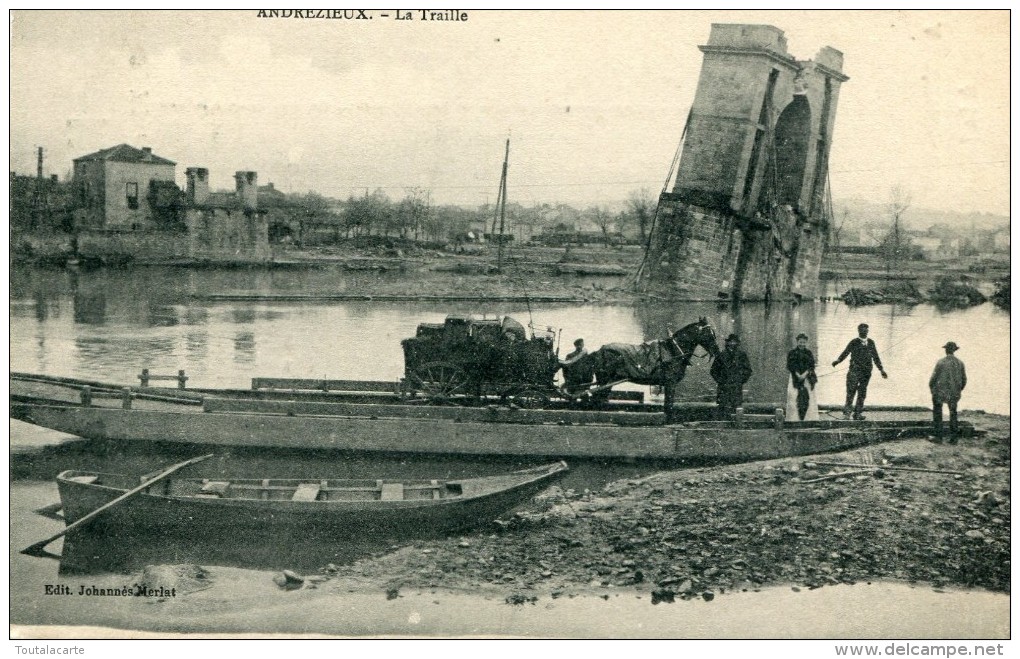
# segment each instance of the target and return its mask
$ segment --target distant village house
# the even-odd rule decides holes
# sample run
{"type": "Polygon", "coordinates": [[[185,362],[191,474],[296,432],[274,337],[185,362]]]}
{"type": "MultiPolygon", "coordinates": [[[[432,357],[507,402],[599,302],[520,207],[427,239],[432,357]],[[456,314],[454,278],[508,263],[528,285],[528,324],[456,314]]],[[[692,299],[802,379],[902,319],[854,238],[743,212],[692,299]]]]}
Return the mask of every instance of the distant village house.
{"type": "Polygon", "coordinates": [[[125,143],[74,159],[73,182],[79,204],[78,223],[81,228],[108,230],[145,230],[162,228],[157,221],[158,212],[152,198],[152,192],[171,186],[175,188],[175,162],[153,154],[149,146],[138,149],[125,143]]]}
{"type": "Polygon", "coordinates": [[[266,213],[259,205],[257,175],[255,171],[240,171],[235,174],[235,190],[231,192],[211,192],[209,185],[209,172],[206,168],[193,167],[186,169],[187,189],[183,192],[176,186],[176,163],[153,153],[150,147],[135,148],[126,143],[74,159],[73,186],[76,203],[75,226],[79,248],[85,255],[130,257],[136,259],[193,259],[217,262],[264,262],[270,259],[266,213]]]}

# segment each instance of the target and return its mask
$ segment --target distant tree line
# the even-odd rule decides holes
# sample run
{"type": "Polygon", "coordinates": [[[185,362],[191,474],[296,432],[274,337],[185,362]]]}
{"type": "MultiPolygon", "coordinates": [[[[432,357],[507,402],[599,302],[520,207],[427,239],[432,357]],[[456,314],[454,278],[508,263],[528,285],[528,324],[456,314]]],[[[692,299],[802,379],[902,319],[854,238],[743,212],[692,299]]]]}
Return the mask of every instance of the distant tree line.
{"type": "MultiPolygon", "coordinates": [[[[471,208],[433,204],[431,190],[411,186],[395,199],[381,189],[340,199],[331,198],[312,191],[304,193],[285,193],[269,185],[259,188],[259,206],[268,213],[270,241],[279,243],[330,244],[362,237],[397,238],[410,241],[446,244],[478,239],[487,234],[491,236],[500,232],[500,212],[494,204],[486,204],[471,208]]],[[[645,242],[653,224],[656,199],[647,189],[632,191],[625,201],[614,204],[594,204],[580,208],[561,203],[506,204],[502,229],[516,241],[558,244],[603,242],[607,245],[645,242]]],[[[10,196],[11,228],[13,232],[44,231],[70,233],[75,231],[74,213],[77,203],[71,184],[54,180],[12,175],[10,196]]],[[[157,226],[169,230],[185,230],[183,225],[157,222],[157,226]]]]}
{"type": "MultiPolygon", "coordinates": [[[[470,209],[454,205],[434,205],[429,189],[406,188],[402,197],[394,199],[381,189],[359,195],[351,195],[345,200],[330,199],[316,193],[260,195],[260,204],[269,211],[271,240],[304,244],[323,244],[357,238],[374,236],[432,243],[457,242],[500,233],[500,210],[490,203],[470,209]]],[[[587,242],[601,241],[608,245],[626,242],[643,243],[650,230],[656,202],[647,190],[632,192],[621,208],[614,210],[605,205],[593,205],[581,210],[565,204],[540,203],[528,206],[517,203],[507,204],[502,220],[503,230],[517,240],[542,242],[542,236],[557,236],[561,242],[572,242],[564,237],[573,235],[587,242]]]]}

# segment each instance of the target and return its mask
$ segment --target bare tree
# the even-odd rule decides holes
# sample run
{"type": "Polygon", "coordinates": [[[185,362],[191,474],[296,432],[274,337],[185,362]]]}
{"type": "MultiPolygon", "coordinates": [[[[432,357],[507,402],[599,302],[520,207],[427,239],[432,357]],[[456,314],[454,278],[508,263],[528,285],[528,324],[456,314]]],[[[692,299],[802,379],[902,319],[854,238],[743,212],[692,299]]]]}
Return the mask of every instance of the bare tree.
{"type": "Polygon", "coordinates": [[[348,198],[344,220],[345,228],[356,236],[361,235],[370,235],[374,228],[378,234],[387,229],[386,223],[389,216],[392,203],[383,190],[377,189],[372,195],[357,196],[353,195],[348,198]]]}
{"type": "Polygon", "coordinates": [[[604,242],[607,247],[610,245],[609,234],[609,230],[614,224],[614,216],[605,207],[599,206],[594,206],[588,209],[588,214],[592,221],[598,226],[602,233],[604,242]]]}
{"type": "Polygon", "coordinates": [[[429,215],[431,192],[419,187],[405,188],[405,197],[398,205],[396,211],[396,226],[402,238],[407,238],[409,233],[413,232],[414,239],[419,240],[423,229],[429,215]]]}
{"type": "Polygon", "coordinates": [[[641,243],[645,244],[647,240],[655,210],[655,202],[651,192],[646,187],[639,190],[633,191],[629,195],[627,201],[627,208],[629,212],[633,217],[638,227],[641,243]]]}
{"type": "Polygon", "coordinates": [[[887,205],[888,209],[893,221],[892,227],[884,242],[884,249],[887,259],[886,267],[888,275],[892,270],[894,264],[899,263],[905,253],[900,222],[902,216],[911,205],[911,196],[901,185],[895,185],[890,192],[890,200],[887,205]]]}

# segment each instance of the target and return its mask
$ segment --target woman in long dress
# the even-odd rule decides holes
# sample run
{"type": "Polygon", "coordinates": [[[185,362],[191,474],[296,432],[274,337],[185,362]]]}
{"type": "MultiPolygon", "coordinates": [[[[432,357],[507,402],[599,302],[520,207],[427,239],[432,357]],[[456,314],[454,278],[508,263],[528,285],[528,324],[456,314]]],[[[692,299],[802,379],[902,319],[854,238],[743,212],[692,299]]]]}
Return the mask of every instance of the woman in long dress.
{"type": "Polygon", "coordinates": [[[819,417],[816,393],[817,377],[815,373],[816,360],[812,352],[807,347],[809,337],[801,332],[796,339],[797,347],[790,351],[787,358],[787,367],[790,374],[788,389],[786,411],[786,419],[790,421],[817,421],[819,417]]]}

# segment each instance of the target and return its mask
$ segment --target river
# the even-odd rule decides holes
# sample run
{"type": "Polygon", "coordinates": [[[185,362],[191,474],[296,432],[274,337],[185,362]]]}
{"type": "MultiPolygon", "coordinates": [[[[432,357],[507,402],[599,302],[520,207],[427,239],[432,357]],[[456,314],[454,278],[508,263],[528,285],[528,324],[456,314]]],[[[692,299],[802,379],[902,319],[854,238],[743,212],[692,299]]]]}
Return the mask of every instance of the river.
{"type": "MultiPolygon", "coordinates": [[[[128,270],[75,271],[16,268],[11,271],[11,370],[81,377],[118,382],[136,382],[142,367],[163,374],[186,370],[190,386],[248,388],[252,377],[285,377],[396,380],[403,376],[402,339],[413,336],[419,322],[441,322],[447,314],[504,314],[561,332],[560,354],[567,353],[575,337],[583,337],[590,349],[609,342],[637,343],[665,336],[668,327],[678,328],[704,315],[715,325],[720,341],[731,332],[739,333],[756,372],[747,386],[750,402],[773,403],[786,398],[785,356],[798,332],[806,333],[819,362],[819,402],[842,404],[845,361],[837,370],[828,366],[856,334],[857,323],[868,322],[890,379],[873,378],[869,394],[871,404],[928,406],[927,379],[945,341],[955,340],[968,370],[968,384],[961,407],[1005,414],[1009,412],[1009,314],[989,304],[962,310],[942,311],[931,305],[851,308],[839,302],[772,305],[750,304],[736,308],[708,303],[653,304],[636,306],[566,305],[531,305],[510,303],[322,302],[209,302],[200,296],[221,293],[354,293],[371,291],[374,280],[403,277],[396,273],[348,273],[338,269],[282,270],[232,270],[141,267],[128,270]]],[[[708,374],[708,360],[695,360],[677,394],[684,400],[711,400],[714,390],[708,374]]]]}

